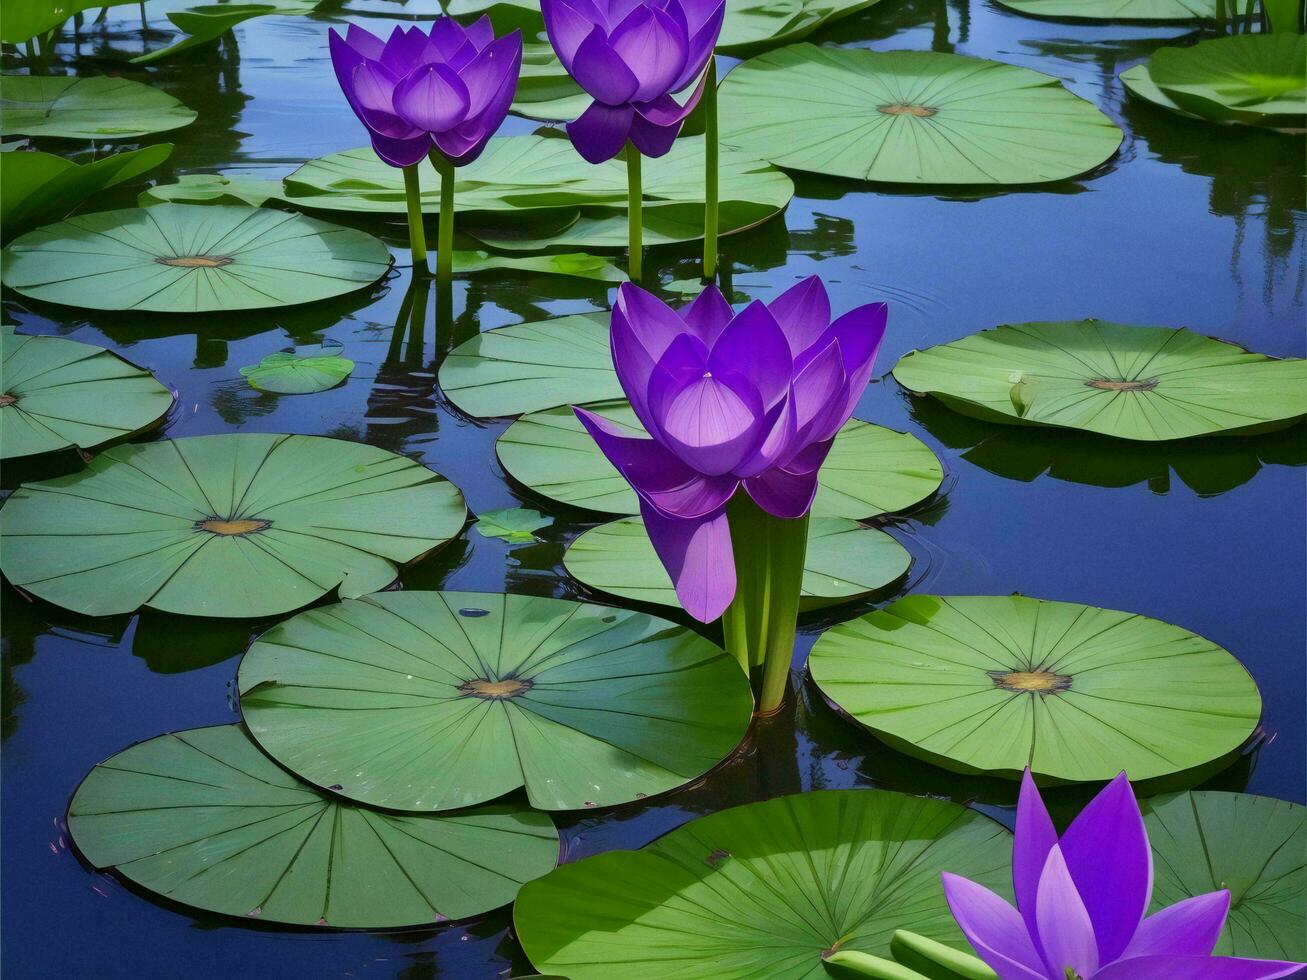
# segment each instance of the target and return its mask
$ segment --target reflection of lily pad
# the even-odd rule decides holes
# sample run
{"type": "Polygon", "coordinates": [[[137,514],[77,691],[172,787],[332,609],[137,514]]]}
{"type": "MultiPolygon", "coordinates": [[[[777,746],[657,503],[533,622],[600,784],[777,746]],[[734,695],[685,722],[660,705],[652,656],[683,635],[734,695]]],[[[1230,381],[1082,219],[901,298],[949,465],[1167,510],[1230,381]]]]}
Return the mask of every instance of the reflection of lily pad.
{"type": "Polygon", "coordinates": [[[514,927],[535,967],[580,980],[677,977],[686,980],[732,977],[766,977],[770,980],[813,980],[826,976],[822,955],[841,948],[888,956],[891,935],[902,927],[958,948],[968,948],[949,913],[938,878],[942,870],[963,874],[1007,896],[1011,839],[1002,827],[973,810],[939,800],[864,789],[809,792],[733,808],[691,821],[638,851],[613,851],[567,864],[522,888],[514,910],[514,927]]]}
{"type": "Polygon", "coordinates": [[[1216,18],[1216,0],[996,0],[1000,5],[1026,15],[1055,19],[1097,21],[1191,21],[1216,18]]]}
{"type": "Polygon", "coordinates": [[[307,436],[240,433],[186,438],[143,445],[122,445],[97,456],[84,471],[53,480],[22,485],[0,509],[0,532],[6,540],[0,567],[12,584],[51,602],[90,616],[126,613],[144,606],[173,613],[237,618],[276,615],[304,606],[335,590],[342,596],[357,596],[386,587],[397,578],[399,564],[410,562],[446,543],[462,529],[466,514],[461,492],[434,472],[408,459],[365,444],[307,436]]]}
{"type": "Polygon", "coordinates": [[[456,347],[441,366],[439,380],[442,391],[462,411],[476,417],[508,416],[568,404],[618,397],[622,394],[610,357],[608,313],[566,316],[487,330],[456,347]]]}
{"type": "Polygon", "coordinates": [[[1142,805],[1154,859],[1153,911],[1191,897],[1221,889],[1231,890],[1231,910],[1214,953],[1221,955],[1299,961],[1307,960],[1307,808],[1280,800],[1244,794],[1202,791],[1145,800],[1142,805]]]}
{"type": "Polygon", "coordinates": [[[675,788],[711,769],[737,746],[754,708],[748,682],[733,659],[693,632],[645,614],[555,599],[503,594],[408,592],[387,593],[303,613],[265,633],[244,657],[239,674],[242,713],[254,737],[278,760],[303,778],[353,799],[390,809],[427,811],[456,808],[490,800],[523,786],[536,809],[573,809],[622,803],[675,788]]]}
{"type": "Polygon", "coordinates": [[[1056,78],[1021,67],[959,55],[930,52],[878,52],[800,44],[781,49],[743,63],[728,75],[719,92],[722,143],[786,168],[873,181],[924,184],[1026,184],[1067,179],[1088,172],[1116,153],[1123,133],[1094,106],[1067,91],[1056,78]]]}
{"type": "MultiPolygon", "coordinates": [[[[840,432],[821,471],[819,489],[812,513],[860,520],[908,507],[930,496],[941,484],[943,471],[934,454],[916,437],[853,419],[840,432]]],[[[637,496],[584,430],[569,406],[524,416],[508,428],[497,441],[497,455],[507,473],[542,496],[574,506],[615,514],[637,514],[637,496]]],[[[629,404],[625,400],[587,405],[589,409],[636,435],[645,435],[629,404]]]]}
{"type": "Polygon", "coordinates": [[[268,922],[336,928],[393,928],[470,917],[510,903],[521,884],[550,870],[559,858],[557,833],[546,815],[515,807],[492,807],[452,816],[389,814],[346,803],[297,781],[260,752],[240,725],[225,725],[164,735],[132,746],[94,768],[78,789],[69,809],[69,830],[79,850],[94,867],[113,870],[151,892],[186,906],[268,922]]]}
{"type": "Polygon", "coordinates": [[[259,364],[240,368],[240,373],[252,387],[262,391],[284,394],[306,394],[324,391],[339,385],[354,371],[354,361],[338,355],[300,356],[290,352],[277,352],[263,358],[259,364]]]}
{"type": "Polygon", "coordinates": [[[3,283],[33,299],[91,309],[189,313],[253,309],[305,303],[338,295],[369,285],[386,273],[391,258],[384,244],[366,233],[290,213],[260,208],[163,204],[148,208],[121,210],[80,216],[24,234],[4,251],[3,283]]]}
{"type": "MultiPolygon", "coordinates": [[[[811,519],[799,609],[808,611],[858,599],[889,586],[905,574],[913,561],[907,551],[889,534],[843,518],[817,516],[811,519]]],[[[629,517],[588,530],[577,538],[565,552],[564,565],[569,573],[588,588],[633,601],[680,607],[671,580],[657,556],[639,517],[629,517]]]]}
{"type": "Polygon", "coordinates": [[[814,681],[833,702],[894,747],[949,769],[1018,778],[1025,767],[1058,781],[1107,780],[1123,769],[1136,781],[1194,769],[1235,753],[1255,730],[1262,707],[1257,688],[1243,666],[1220,647],[1178,627],[1135,614],[1016,596],[913,596],[827,631],[815,646],[808,661],[814,681]]]}
{"type": "Polygon", "coordinates": [[[9,459],[73,447],[90,449],[131,436],[159,424],[173,405],[173,394],[145,370],[100,347],[60,338],[19,335],[8,325],[0,329],[0,458],[9,459]]]}
{"type": "Polygon", "coordinates": [[[1126,439],[1156,441],[1222,433],[1246,433],[1280,426],[1307,414],[1307,361],[1296,359],[1277,360],[1179,328],[1139,327],[1093,320],[1007,325],[973,334],[956,342],[905,355],[892,370],[899,383],[914,391],[931,393],[955,410],[989,421],[1048,425],[1080,429],[1126,439]],[[1012,379],[1016,373],[1035,383],[1035,394],[1023,415],[1018,415],[1011,398],[1012,379]]]}
{"type": "Polygon", "coordinates": [[[196,113],[165,93],[142,83],[122,78],[106,77],[3,75],[0,79],[0,136],[17,134],[94,140],[112,137],[132,137],[170,130],[187,125],[196,118],[196,113]]]}

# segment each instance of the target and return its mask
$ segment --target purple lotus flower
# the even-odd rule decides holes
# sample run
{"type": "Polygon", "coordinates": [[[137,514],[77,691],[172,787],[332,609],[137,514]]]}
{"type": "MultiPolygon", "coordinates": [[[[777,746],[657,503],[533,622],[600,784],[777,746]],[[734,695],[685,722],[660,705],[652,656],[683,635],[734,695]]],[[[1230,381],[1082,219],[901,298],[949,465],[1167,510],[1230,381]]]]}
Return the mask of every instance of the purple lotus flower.
{"type": "Polygon", "coordinates": [[[666,154],[703,92],[703,80],[682,106],[671,97],[701,75],[712,53],[722,26],[725,9],[724,0],[541,0],[541,10],[550,42],[570,76],[595,100],[583,115],[566,127],[575,148],[589,163],[601,163],[615,156],[629,139],[643,155],[657,157],[666,154]]]}
{"type": "Polygon", "coordinates": [[[886,323],[885,304],[860,306],[831,323],[830,305],[822,282],[814,275],[766,305],[756,300],[736,315],[715,286],[709,286],[688,306],[677,312],[630,282],[620,286],[611,321],[612,356],[620,382],[650,439],[628,436],[605,420],[579,407],[575,412],[604,453],[638,493],[645,526],[686,610],[705,623],[719,617],[734,597],[736,579],[725,506],[740,485],[762,509],[779,518],[796,519],[808,512],[816,491],[818,471],[838,430],[849,418],[868,381],[886,323]]]}
{"type": "Polygon", "coordinates": [[[375,151],[385,162],[396,167],[412,166],[426,156],[433,144],[455,166],[473,162],[504,120],[515,93],[523,53],[520,30],[495,40],[488,16],[465,29],[448,16],[434,20],[428,34],[416,27],[406,30],[396,27],[386,42],[351,23],[344,37],[330,31],[330,51],[337,78],[354,112],[369,131],[375,151]]]}
{"type": "Polygon", "coordinates": [[[986,888],[967,879],[943,873],[944,890],[953,915],[981,959],[1004,980],[1263,980],[1295,974],[1304,964],[1276,961],[1211,956],[1229,909],[1230,892],[1222,890],[1187,899],[1145,917],[1153,885],[1152,854],[1140,811],[1124,772],[1117,776],[1077,817],[1059,839],[1028,769],[1020,791],[1013,856],[1013,880],[1017,909],[986,888]]]}

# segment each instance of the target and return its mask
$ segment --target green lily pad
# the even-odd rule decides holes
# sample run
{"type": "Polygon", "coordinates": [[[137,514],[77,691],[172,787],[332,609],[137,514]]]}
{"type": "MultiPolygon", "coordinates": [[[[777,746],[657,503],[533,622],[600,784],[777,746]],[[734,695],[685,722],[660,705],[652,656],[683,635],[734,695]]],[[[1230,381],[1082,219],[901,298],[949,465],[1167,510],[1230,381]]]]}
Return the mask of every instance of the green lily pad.
{"type": "Polygon", "coordinates": [[[564,865],[522,888],[514,909],[515,931],[534,967],[580,980],[677,977],[681,980],[762,977],[772,980],[819,980],[827,975],[822,956],[834,950],[852,950],[887,956],[893,931],[903,927],[961,950],[969,948],[948,911],[938,876],[945,870],[964,875],[1008,897],[1011,837],[1002,827],[977,812],[949,802],[873,789],[813,791],[729,809],[693,820],[638,851],[612,851],[564,865]]]}
{"type": "Polygon", "coordinates": [[[1289,131],[1301,131],[1307,127],[1307,37],[1296,33],[1276,33],[1216,38],[1187,48],[1169,47],[1159,49],[1146,63],[1123,72],[1121,78],[1131,93],[1167,108],[1207,121],[1254,125],[1289,131]]]}
{"type": "Polygon", "coordinates": [[[390,253],[378,239],[360,231],[277,210],[242,207],[162,204],[148,208],[119,210],[81,216],[22,235],[4,250],[3,284],[33,299],[90,309],[191,313],[279,307],[334,297],[376,282],[389,269],[390,253]]]}
{"type": "Polygon", "coordinates": [[[1134,440],[1157,441],[1215,434],[1244,434],[1282,426],[1307,414],[1307,360],[1278,360],[1180,328],[1133,326],[1093,320],[1005,325],[980,332],[954,342],[904,356],[892,370],[897,381],[909,390],[930,393],[958,412],[990,421],[1058,426],[1134,440]],[[1026,411],[1020,413],[1011,398],[1014,384],[1028,387],[1026,411]]]}
{"type": "Polygon", "coordinates": [[[0,79],[0,135],[21,135],[92,140],[140,136],[179,128],[192,122],[197,114],[166,93],[139,82],[113,77],[2,75],[0,79]]]}
{"type": "Polygon", "coordinates": [[[54,337],[19,335],[7,325],[0,330],[0,458],[9,459],[75,447],[88,450],[138,434],[159,424],[173,406],[174,396],[147,371],[98,346],[54,337]]]}
{"type": "Polygon", "coordinates": [[[721,142],[785,168],[872,181],[934,185],[963,184],[994,185],[1028,184],[1073,178],[1098,166],[1117,152],[1123,133],[1094,106],[1067,91],[1057,79],[1022,67],[953,54],[929,52],[877,52],[800,44],[762,55],[733,69],[720,88],[721,142]]]}
{"type": "Polygon", "coordinates": [[[131,59],[132,63],[148,63],[163,59],[189,49],[215,40],[241,23],[252,18],[270,15],[294,16],[310,13],[321,0],[277,0],[273,3],[245,3],[204,5],[166,13],[168,18],[176,28],[187,36],[167,46],[131,59]]]}
{"type": "Polygon", "coordinates": [[[96,8],[124,5],[134,0],[35,0],[5,0],[3,18],[0,22],[0,38],[4,43],[17,45],[60,26],[75,14],[96,8]]]}
{"type": "Polygon", "coordinates": [[[242,367],[239,372],[257,390],[281,394],[306,394],[324,391],[339,385],[353,372],[355,365],[353,361],[338,355],[300,356],[290,352],[279,352],[264,357],[258,365],[242,367]]]}
{"type": "Polygon", "coordinates": [[[797,42],[821,28],[871,7],[879,0],[727,0],[727,10],[716,50],[737,55],[744,51],[797,42]]]}
{"type": "Polygon", "coordinates": [[[754,707],[748,682],[731,656],[695,633],[642,613],[548,598],[498,594],[405,591],[380,594],[303,613],[263,634],[244,657],[239,672],[242,714],[253,736],[275,758],[302,778],[352,799],[389,809],[427,811],[468,806],[524,787],[534,808],[555,810],[614,805],[674,789],[717,765],[742,740],[754,707]]]}
{"type": "MultiPolygon", "coordinates": [[[[812,513],[861,520],[910,507],[934,493],[942,482],[943,470],[936,456],[916,437],[857,420],[851,420],[842,428],[820,473],[819,488],[812,513]]],[[[547,498],[578,507],[614,514],[638,514],[637,496],[582,427],[569,405],[523,416],[502,433],[495,447],[502,467],[514,479],[547,498]]],[[[584,406],[621,427],[631,435],[646,435],[628,402],[619,399],[584,406]]]]}
{"type": "Polygon", "coordinates": [[[442,391],[460,410],[474,417],[509,416],[567,404],[620,397],[622,392],[610,359],[608,313],[565,316],[482,331],[453,350],[440,368],[439,381],[442,391]]]}
{"type": "MultiPolygon", "coordinates": [[[[858,599],[889,586],[905,574],[913,561],[908,551],[889,534],[843,518],[814,516],[810,521],[799,610],[809,611],[858,599]]],[[[639,517],[629,517],[590,529],[579,536],[565,552],[564,565],[568,573],[589,588],[628,600],[680,608],[672,583],[658,557],[639,517]]]]}
{"type": "Polygon", "coordinates": [[[461,493],[451,483],[416,462],[366,444],[298,435],[240,433],[185,438],[142,445],[120,445],[98,456],[80,473],[19,487],[0,510],[0,534],[5,540],[0,569],[13,585],[86,616],[128,613],[144,606],[172,613],[235,618],[272,616],[294,610],[333,592],[349,598],[385,588],[396,580],[399,565],[416,560],[458,535],[467,517],[461,493]]]}
{"type": "Polygon", "coordinates": [[[894,748],[954,771],[1019,778],[1024,768],[1057,781],[1105,781],[1124,769],[1135,782],[1191,770],[1232,755],[1252,736],[1261,714],[1261,698],[1248,671],[1222,648],[1176,626],[1130,613],[1018,596],[913,596],[829,630],[818,640],[808,660],[813,679],[830,700],[894,748]]]}
{"type": "Polygon", "coordinates": [[[1197,895],[1227,888],[1231,894],[1231,909],[1214,952],[1219,955],[1299,961],[1307,959],[1307,808],[1285,801],[1239,793],[1201,791],[1143,800],[1144,819],[1153,851],[1155,880],[1152,911],[1197,895]]]}
{"type": "Polygon", "coordinates": [[[1125,22],[1134,21],[1190,21],[1215,19],[1216,15],[1216,0],[997,0],[999,5],[1023,14],[1036,17],[1068,20],[1125,22]]]}
{"type": "Polygon", "coordinates": [[[69,831],[78,849],[95,868],[112,870],[149,891],[184,906],[266,922],[334,928],[397,928],[471,917],[512,902],[521,884],[550,870],[558,859],[558,836],[548,816],[517,807],[496,806],[456,815],[392,814],[353,805],[301,783],[262,754],[240,725],[224,725],[163,735],[132,746],[96,766],[77,789],[68,812],[69,831]]]}
{"type": "Polygon", "coordinates": [[[34,227],[63,218],[88,198],[102,190],[126,182],[156,167],[168,158],[173,148],[173,144],[163,143],[136,150],[117,153],[80,165],[52,154],[26,151],[0,154],[0,228],[6,241],[34,227]]]}
{"type": "Polygon", "coordinates": [[[500,538],[511,543],[524,543],[538,540],[534,532],[550,524],[551,520],[533,509],[521,508],[506,508],[484,512],[478,515],[475,527],[482,536],[500,538]]]}
{"type": "Polygon", "coordinates": [[[187,174],[179,176],[175,183],[153,185],[141,192],[137,203],[143,208],[159,202],[191,204],[247,205],[258,207],[281,196],[283,182],[236,175],[232,176],[216,174],[187,174]]]}

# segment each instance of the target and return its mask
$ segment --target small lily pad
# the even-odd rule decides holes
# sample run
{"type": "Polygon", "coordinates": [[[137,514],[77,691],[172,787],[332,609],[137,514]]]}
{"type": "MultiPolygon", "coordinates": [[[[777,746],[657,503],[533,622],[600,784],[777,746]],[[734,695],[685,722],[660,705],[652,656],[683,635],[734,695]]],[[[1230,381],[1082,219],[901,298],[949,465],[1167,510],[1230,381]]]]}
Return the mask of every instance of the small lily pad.
{"type": "Polygon", "coordinates": [[[197,114],[166,93],[139,82],[108,76],[62,76],[4,75],[0,78],[0,135],[21,135],[92,140],[141,136],[186,126],[194,120],[197,114]]]}
{"type": "Polygon", "coordinates": [[[238,175],[202,174],[183,174],[174,183],[153,185],[139,194],[138,203],[143,208],[159,202],[194,204],[248,205],[258,207],[282,195],[282,182],[238,175]]]}
{"type": "Polygon", "coordinates": [[[1216,17],[1216,0],[996,0],[1001,6],[1026,15],[1043,18],[1067,20],[1123,22],[1138,21],[1151,22],[1212,20],[1216,17]]]}
{"type": "MultiPolygon", "coordinates": [[[[916,437],[853,419],[842,428],[821,471],[819,487],[812,513],[861,520],[910,507],[936,492],[944,474],[936,456],[916,437]]],[[[501,435],[495,447],[506,473],[542,496],[577,507],[615,514],[638,514],[638,501],[628,483],[606,459],[568,406],[522,416],[501,435]]],[[[585,407],[636,436],[645,434],[628,402],[621,400],[589,404],[585,407]]]]}
{"type": "Polygon", "coordinates": [[[242,367],[239,372],[257,390],[281,394],[306,394],[324,391],[339,385],[354,371],[355,362],[339,355],[322,355],[300,356],[290,352],[278,352],[264,357],[258,365],[242,367]]]}
{"type": "Polygon", "coordinates": [[[1097,108],[1066,90],[1057,79],[1022,67],[947,53],[898,51],[886,52],[797,44],[750,59],[730,72],[720,89],[721,142],[785,168],[871,181],[920,184],[1020,185],[1068,179],[1092,170],[1117,152],[1123,133],[1097,108]]]}
{"type": "Polygon", "coordinates": [[[534,532],[550,524],[551,520],[533,509],[519,508],[507,508],[483,512],[479,515],[475,527],[482,536],[501,538],[511,543],[523,543],[538,540],[534,532]]]}
{"type": "Polygon", "coordinates": [[[676,977],[680,980],[765,977],[769,980],[816,980],[827,975],[823,957],[839,949],[888,956],[893,931],[902,927],[959,949],[969,948],[949,913],[939,878],[943,870],[961,874],[1009,897],[1011,837],[1002,827],[975,811],[946,801],[871,789],[808,792],[736,807],[693,820],[638,851],[612,851],[567,864],[522,888],[514,910],[515,931],[534,967],[578,980],[676,977]]]}
{"type": "Polygon", "coordinates": [[[643,613],[524,595],[401,591],[307,611],[265,632],[244,657],[239,672],[242,714],[254,737],[274,758],[311,783],[373,806],[409,811],[443,810],[485,802],[523,786],[535,808],[557,810],[613,805],[675,789],[721,762],[742,739],[754,708],[748,682],[733,659],[696,633],[643,613]]]}
{"type": "MultiPolygon", "coordinates": [[[[909,552],[890,535],[843,518],[814,516],[810,520],[800,605],[800,610],[809,611],[858,599],[888,587],[906,573],[912,562],[909,552]]],[[[566,551],[563,562],[568,573],[591,589],[632,601],[680,607],[671,580],[653,548],[640,518],[629,517],[588,530],[578,537],[566,551]]]]}
{"type": "Polygon", "coordinates": [[[521,884],[550,870],[558,862],[558,835],[547,815],[519,807],[497,805],[456,815],[394,814],[357,806],[300,782],[265,756],[239,725],[225,725],[164,735],[136,744],[96,766],[75,792],[67,824],[76,847],[93,867],[111,870],[160,897],[193,908],[265,922],[332,928],[397,928],[471,917],[512,902],[521,884]]]}
{"type": "Polygon", "coordinates": [[[1231,894],[1230,911],[1214,953],[1218,955],[1297,961],[1307,961],[1307,808],[1285,801],[1239,793],[1199,791],[1144,800],[1141,806],[1153,851],[1155,876],[1152,911],[1201,894],[1227,888],[1231,894]]]}
{"type": "Polygon", "coordinates": [[[130,437],[158,425],[173,406],[173,394],[145,370],[100,347],[56,337],[18,335],[12,326],[0,329],[0,458],[10,459],[74,447],[87,450],[130,437]]]}
{"type": "Polygon", "coordinates": [[[239,433],[195,437],[113,448],[95,458],[83,472],[22,486],[0,508],[0,569],[12,584],[50,602],[89,616],[129,613],[143,606],[177,614],[238,618],[279,615],[332,594],[355,596],[385,588],[396,580],[399,567],[444,545],[461,531],[467,515],[460,491],[436,473],[409,459],[366,444],[298,435],[239,433]]]}
{"type": "Polygon", "coordinates": [[[897,381],[910,390],[932,394],[954,410],[989,421],[1059,426],[1133,440],[1156,441],[1216,434],[1245,434],[1289,424],[1307,413],[1307,360],[1278,360],[1180,328],[1132,326],[1093,320],[1005,325],[903,357],[892,370],[897,381]],[[1014,372],[1029,384],[1024,412],[1019,412],[1012,396],[1014,372]]]}
{"type": "Polygon", "coordinates": [[[1056,781],[1105,781],[1124,769],[1135,782],[1192,770],[1233,755],[1257,729],[1262,703],[1253,680],[1241,664],[1220,647],[1177,626],[1129,613],[1017,596],[911,596],[827,631],[815,645],[808,664],[815,682],[831,701],[896,749],[955,771],[1019,778],[1024,768],[1056,781]]]}
{"type": "Polygon", "coordinates": [[[268,308],[305,303],[339,295],[376,282],[389,269],[390,255],[383,243],[364,232],[277,210],[250,207],[161,204],[154,207],[103,212],[78,217],[22,235],[4,250],[3,284],[37,300],[91,309],[190,313],[268,308]]]}

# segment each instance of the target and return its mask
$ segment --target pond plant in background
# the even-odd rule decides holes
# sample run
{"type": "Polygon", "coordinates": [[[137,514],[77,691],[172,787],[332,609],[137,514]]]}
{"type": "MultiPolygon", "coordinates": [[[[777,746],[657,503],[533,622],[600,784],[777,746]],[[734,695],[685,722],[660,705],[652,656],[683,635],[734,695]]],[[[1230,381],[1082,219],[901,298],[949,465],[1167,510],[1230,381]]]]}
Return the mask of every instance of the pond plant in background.
{"type": "Polygon", "coordinates": [[[575,412],[605,455],[638,493],[644,525],[686,611],[704,623],[722,616],[727,648],[755,682],[761,713],[773,712],[783,700],[792,653],[806,546],[808,517],[817,489],[818,471],[868,383],[886,323],[886,305],[873,302],[831,321],[830,303],[820,278],[808,277],[766,305],[756,300],[737,315],[714,285],[678,312],[634,284],[620,286],[610,325],[612,357],[621,386],[650,439],[637,437],[596,413],[577,406],[575,412]]]}

